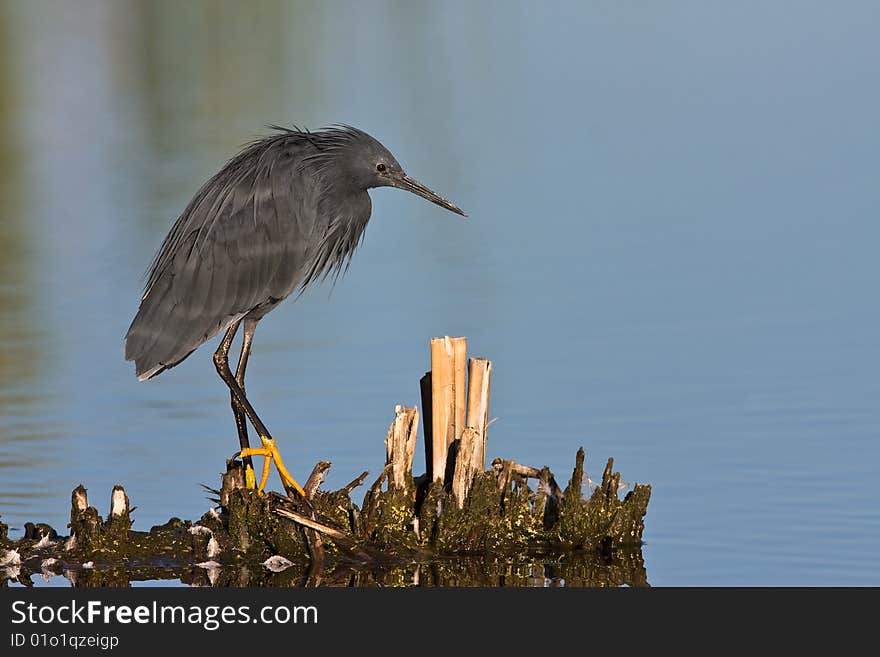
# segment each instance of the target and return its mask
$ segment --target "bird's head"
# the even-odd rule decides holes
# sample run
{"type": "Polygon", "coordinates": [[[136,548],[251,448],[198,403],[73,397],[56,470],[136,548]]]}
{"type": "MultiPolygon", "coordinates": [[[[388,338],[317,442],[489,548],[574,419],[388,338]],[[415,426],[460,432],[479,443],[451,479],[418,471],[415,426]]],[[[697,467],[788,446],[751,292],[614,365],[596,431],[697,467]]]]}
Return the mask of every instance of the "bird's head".
{"type": "Polygon", "coordinates": [[[407,175],[398,161],[379,141],[360,130],[343,125],[334,137],[340,141],[335,159],[338,166],[343,168],[345,175],[356,188],[364,190],[380,187],[393,187],[414,193],[450,211],[462,216],[466,216],[462,210],[427,187],[407,175]]]}

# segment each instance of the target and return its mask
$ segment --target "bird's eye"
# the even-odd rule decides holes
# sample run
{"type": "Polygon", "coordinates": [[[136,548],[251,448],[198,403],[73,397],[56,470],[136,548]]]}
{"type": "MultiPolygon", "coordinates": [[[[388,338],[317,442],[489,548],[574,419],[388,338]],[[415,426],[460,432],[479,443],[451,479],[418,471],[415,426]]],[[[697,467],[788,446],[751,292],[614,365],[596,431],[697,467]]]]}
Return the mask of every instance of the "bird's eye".
{"type": "Polygon", "coordinates": [[[386,170],[386,166],[385,164],[380,162],[376,166],[376,170],[379,172],[384,173],[386,170]]]}

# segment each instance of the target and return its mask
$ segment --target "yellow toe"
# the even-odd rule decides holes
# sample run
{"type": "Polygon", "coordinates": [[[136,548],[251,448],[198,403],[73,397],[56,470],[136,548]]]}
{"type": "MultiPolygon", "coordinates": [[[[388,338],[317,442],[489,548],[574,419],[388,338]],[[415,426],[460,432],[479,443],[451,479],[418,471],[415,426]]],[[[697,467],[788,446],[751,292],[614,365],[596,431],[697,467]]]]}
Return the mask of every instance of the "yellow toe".
{"type": "Polygon", "coordinates": [[[282,482],[296,490],[301,496],[305,497],[304,490],[292,476],[285,466],[278,450],[275,442],[271,437],[259,436],[263,447],[257,448],[246,448],[241,450],[239,457],[244,458],[250,456],[261,456],[265,457],[264,465],[260,483],[256,486],[256,477],[252,468],[247,468],[245,474],[247,488],[257,487],[258,492],[262,492],[267,482],[271,463],[275,464],[282,482]]]}
{"type": "Polygon", "coordinates": [[[252,489],[256,488],[256,479],[254,470],[252,466],[248,465],[245,469],[245,484],[248,489],[252,489]]]}

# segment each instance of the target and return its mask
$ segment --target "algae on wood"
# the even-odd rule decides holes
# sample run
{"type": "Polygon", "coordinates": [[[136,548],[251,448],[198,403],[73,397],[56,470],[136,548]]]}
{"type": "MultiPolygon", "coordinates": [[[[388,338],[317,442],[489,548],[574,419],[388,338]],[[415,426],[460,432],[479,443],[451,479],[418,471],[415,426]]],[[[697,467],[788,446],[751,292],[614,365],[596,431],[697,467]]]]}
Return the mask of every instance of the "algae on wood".
{"type": "MultiPolygon", "coordinates": [[[[162,576],[163,568],[185,581],[248,585],[314,583],[316,569],[304,529],[321,534],[324,553],[317,580],[342,585],[355,581],[406,584],[486,584],[508,581],[500,574],[525,563],[549,568],[570,584],[647,585],[640,545],[651,486],[636,485],[621,501],[617,496],[619,473],[613,473],[611,459],[591,497],[582,497],[583,450],[579,450],[569,485],[560,495],[549,470],[518,467],[513,462],[476,474],[461,509],[451,491],[425,478],[417,489],[396,486],[391,478],[394,464],[389,464],[365,496],[363,510],[350,500],[351,487],[329,492],[316,490],[309,509],[303,503],[275,493],[260,495],[253,490],[234,485],[222,494],[226,505],[215,507],[195,522],[173,519],[144,533],[119,524],[131,521],[129,516],[109,514],[105,521],[89,502],[84,488],[78,486],[73,495],[70,537],[60,537],[46,525],[17,541],[0,538],[0,556],[13,550],[18,556],[15,564],[0,567],[0,579],[23,581],[38,573],[67,573],[78,585],[106,585],[162,576]],[[283,573],[268,573],[262,564],[279,555],[289,562],[283,573]],[[530,475],[537,473],[536,487],[529,486],[530,475]],[[424,566],[413,574],[413,564],[424,566]],[[471,569],[467,563],[485,565],[471,569]]],[[[233,462],[225,482],[243,482],[239,463],[233,462]]],[[[114,498],[125,492],[116,488],[114,498]]]]}
{"type": "Polygon", "coordinates": [[[306,498],[275,493],[262,494],[246,487],[241,461],[229,461],[219,489],[212,491],[216,505],[195,522],[174,518],[145,532],[132,529],[132,507],[122,486],[114,487],[106,520],[90,502],[85,488],[79,485],[71,495],[70,536],[60,537],[51,527],[28,523],[25,535],[16,541],[9,539],[7,527],[0,522],[0,583],[13,580],[28,584],[32,575],[64,572],[75,585],[124,585],[135,579],[155,577],[164,567],[185,582],[229,585],[302,584],[456,585],[525,582],[521,567],[552,571],[535,577],[564,579],[567,585],[647,585],[640,549],[651,486],[638,484],[620,500],[620,475],[609,458],[601,480],[591,495],[585,495],[584,450],[579,448],[567,487],[562,491],[549,467],[536,468],[498,457],[485,469],[485,442],[491,362],[471,358],[468,395],[456,379],[456,364],[465,358],[464,343],[441,337],[432,342],[432,367],[440,363],[439,388],[431,385],[434,414],[441,408],[442,418],[425,419],[425,427],[432,426],[435,451],[426,450],[426,475],[412,476],[419,410],[398,405],[385,439],[385,466],[357,505],[350,496],[368,477],[366,472],[338,491],[323,491],[320,485],[331,463],[319,461],[304,485],[306,498]],[[457,408],[467,398],[469,409],[457,408]]]}

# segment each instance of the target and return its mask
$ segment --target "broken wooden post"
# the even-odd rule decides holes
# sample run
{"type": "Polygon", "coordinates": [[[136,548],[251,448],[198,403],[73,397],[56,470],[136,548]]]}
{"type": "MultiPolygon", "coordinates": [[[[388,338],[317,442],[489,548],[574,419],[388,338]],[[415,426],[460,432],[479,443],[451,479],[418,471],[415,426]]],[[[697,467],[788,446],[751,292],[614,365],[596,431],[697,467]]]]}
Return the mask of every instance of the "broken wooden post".
{"type": "Polygon", "coordinates": [[[118,540],[123,540],[127,538],[132,522],[130,515],[131,508],[129,499],[124,489],[121,485],[115,485],[112,491],[110,511],[105,524],[105,531],[118,540]]]}
{"type": "Polygon", "coordinates": [[[480,446],[480,438],[478,434],[471,426],[463,431],[458,443],[452,481],[452,491],[459,508],[463,508],[465,500],[470,490],[474,475],[478,472],[483,472],[479,459],[482,452],[480,446]]]}
{"type": "Polygon", "coordinates": [[[71,523],[74,522],[79,514],[87,510],[89,506],[87,491],[81,484],[73,490],[71,497],[72,501],[71,518],[71,523]]]}
{"type": "Polygon", "coordinates": [[[477,446],[478,451],[474,457],[473,464],[480,472],[485,471],[485,466],[490,388],[492,369],[491,361],[481,358],[470,358],[469,363],[467,413],[466,426],[473,429],[478,435],[477,446]]]}
{"type": "Polygon", "coordinates": [[[457,500],[462,503],[474,474],[485,470],[486,434],[492,365],[490,361],[478,358],[467,360],[466,338],[445,337],[431,339],[431,370],[419,381],[425,414],[426,468],[429,480],[452,485],[457,500]],[[467,444],[463,445],[463,434],[469,427],[474,433],[467,437],[467,444]]]}
{"type": "Polygon", "coordinates": [[[418,427],[418,408],[396,405],[395,410],[395,418],[389,429],[385,443],[386,447],[386,464],[391,466],[389,485],[405,490],[413,489],[412,465],[418,427]]]}
{"type": "Polygon", "coordinates": [[[465,428],[467,394],[466,390],[467,360],[467,342],[465,336],[451,339],[453,348],[453,402],[454,410],[453,414],[454,426],[452,440],[459,440],[465,428]]]}
{"type": "MultiPolygon", "coordinates": [[[[485,359],[473,358],[468,361],[469,368],[467,396],[467,407],[465,427],[457,437],[452,478],[452,491],[459,508],[462,508],[476,474],[485,471],[486,437],[486,429],[488,425],[488,412],[490,383],[492,367],[491,362],[485,359]]],[[[465,390],[457,384],[457,391],[461,390],[463,399],[465,390]]],[[[465,411],[457,406],[456,410],[465,411]]],[[[462,350],[461,357],[465,355],[462,350]]]]}
{"type": "Polygon", "coordinates": [[[219,494],[219,504],[224,508],[229,508],[231,496],[235,490],[242,490],[246,488],[244,468],[240,460],[236,459],[227,459],[227,471],[222,474],[221,483],[221,488],[219,494]]]}
{"type": "Polygon", "coordinates": [[[446,336],[442,338],[431,338],[431,371],[432,403],[431,462],[427,464],[431,481],[444,482],[449,447],[455,439],[455,349],[452,337],[446,336]]]}
{"type": "Polygon", "coordinates": [[[88,551],[99,545],[102,520],[96,508],[89,505],[87,490],[80,484],[71,494],[71,517],[70,524],[71,534],[68,540],[68,549],[72,550],[78,547],[88,551]]]}

